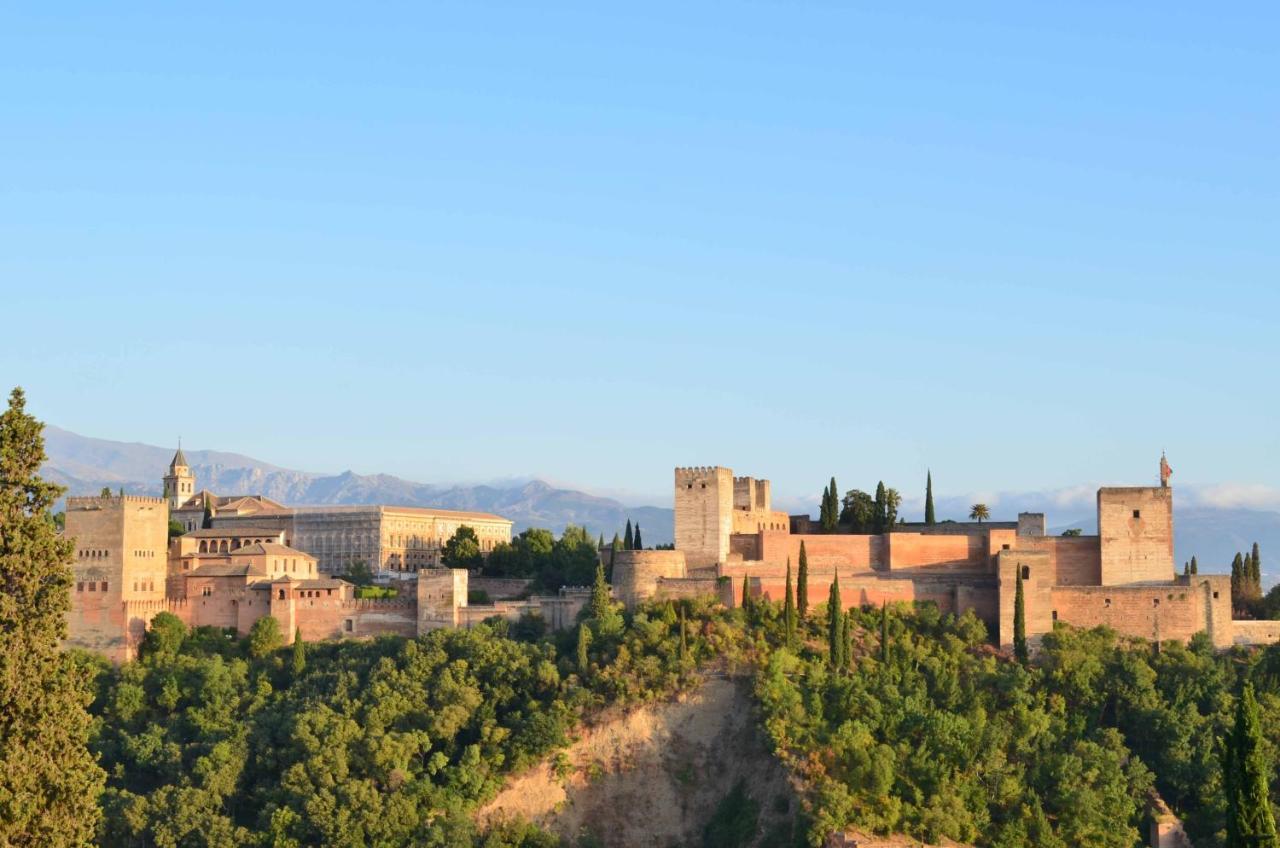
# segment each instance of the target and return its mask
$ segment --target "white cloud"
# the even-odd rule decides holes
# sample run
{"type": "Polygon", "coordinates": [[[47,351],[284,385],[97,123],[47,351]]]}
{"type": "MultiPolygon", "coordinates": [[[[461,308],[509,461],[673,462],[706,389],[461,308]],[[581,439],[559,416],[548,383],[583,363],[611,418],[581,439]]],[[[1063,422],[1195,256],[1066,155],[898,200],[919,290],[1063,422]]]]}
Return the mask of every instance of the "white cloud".
{"type": "Polygon", "coordinates": [[[1252,483],[1225,482],[1207,486],[1190,488],[1191,500],[1198,505],[1226,508],[1240,508],[1264,510],[1280,510],[1280,489],[1263,484],[1252,483]]]}

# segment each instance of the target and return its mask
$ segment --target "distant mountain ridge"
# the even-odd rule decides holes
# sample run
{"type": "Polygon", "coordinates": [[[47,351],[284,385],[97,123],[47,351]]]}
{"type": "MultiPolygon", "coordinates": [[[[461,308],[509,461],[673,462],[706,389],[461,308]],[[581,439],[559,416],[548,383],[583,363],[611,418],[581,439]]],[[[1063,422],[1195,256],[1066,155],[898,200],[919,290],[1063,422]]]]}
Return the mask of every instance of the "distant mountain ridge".
{"type": "MultiPolygon", "coordinates": [[[[622,529],[628,519],[640,522],[647,545],[670,543],[673,539],[673,510],[655,507],[629,507],[618,501],[534,480],[510,486],[478,485],[436,485],[413,482],[387,474],[360,475],[350,471],[329,475],[287,469],[236,453],[183,449],[196,477],[197,486],[222,494],[261,494],[288,505],[359,504],[373,503],[490,512],[512,519],[516,532],[530,526],[547,527],[559,532],[569,523],[587,527],[594,534],[603,533],[607,539],[622,529]]],[[[107,487],[135,494],[157,495],[175,449],[85,437],[53,426],[45,426],[47,461],[43,468],[44,476],[67,487],[70,495],[92,495],[107,487]]]]}

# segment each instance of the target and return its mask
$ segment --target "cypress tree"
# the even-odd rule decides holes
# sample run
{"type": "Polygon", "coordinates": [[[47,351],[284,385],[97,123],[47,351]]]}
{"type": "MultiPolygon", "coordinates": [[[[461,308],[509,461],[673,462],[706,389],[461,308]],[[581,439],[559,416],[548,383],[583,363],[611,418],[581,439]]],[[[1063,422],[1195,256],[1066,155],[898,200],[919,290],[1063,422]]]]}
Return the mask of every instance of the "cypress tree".
{"type": "Polygon", "coordinates": [[[682,663],[688,658],[687,629],[685,615],[683,606],[681,606],[679,616],[679,658],[682,663]]]}
{"type": "Polygon", "coordinates": [[[743,609],[747,608],[750,602],[749,577],[744,573],[742,585],[742,603],[741,605],[743,609]]]}
{"type": "Polygon", "coordinates": [[[888,626],[889,614],[887,608],[887,603],[882,601],[882,616],[880,633],[881,651],[881,662],[886,666],[888,665],[890,652],[889,627],[888,626]]]}
{"type": "Polygon", "coordinates": [[[876,489],[873,522],[873,532],[877,534],[885,532],[887,519],[887,501],[885,488],[883,481],[879,481],[876,489]]]}
{"type": "Polygon", "coordinates": [[[634,531],[633,544],[633,549],[638,550],[643,550],[643,543],[641,537],[641,531],[640,526],[637,521],[634,531]]]}
{"type": "Polygon", "coordinates": [[[1227,847],[1232,848],[1275,848],[1279,844],[1268,792],[1270,774],[1262,752],[1259,711],[1252,682],[1245,680],[1238,700],[1234,728],[1226,743],[1223,783],[1228,802],[1227,825],[1227,847]]]}
{"type": "Polygon", "coordinates": [[[598,564],[589,602],[590,616],[597,621],[604,621],[612,611],[612,602],[610,590],[605,577],[603,564],[598,564]]]}
{"type": "Polygon", "coordinates": [[[830,481],[829,489],[830,507],[831,528],[834,533],[838,528],[840,509],[840,500],[836,481],[833,476],[830,481]]]}
{"type": "Polygon", "coordinates": [[[793,594],[791,564],[789,556],[787,560],[784,602],[784,623],[786,643],[789,647],[794,646],[796,627],[796,615],[793,594]]]}
{"type": "Polygon", "coordinates": [[[1255,540],[1252,547],[1252,554],[1251,558],[1253,563],[1253,572],[1258,595],[1261,595],[1261,568],[1260,549],[1258,544],[1255,540]]]}
{"type": "Polygon", "coordinates": [[[854,653],[854,643],[855,629],[851,620],[850,616],[846,614],[842,620],[842,628],[844,633],[843,656],[844,667],[849,671],[853,671],[854,653]]]}
{"type": "Polygon", "coordinates": [[[73,539],[58,537],[50,517],[51,506],[64,490],[37,476],[45,456],[42,424],[25,412],[25,393],[15,387],[0,421],[0,845],[22,846],[91,844],[101,812],[97,804],[106,777],[87,747],[91,721],[86,709],[93,698],[89,672],[60,650],[60,642],[67,634],[66,618],[71,604],[73,539]]]}
{"type": "Polygon", "coordinates": [[[602,531],[598,539],[598,550],[602,550],[605,548],[605,544],[602,531]]]}
{"type": "Polygon", "coordinates": [[[295,680],[301,676],[304,671],[306,666],[305,643],[302,636],[300,627],[296,627],[292,653],[292,673],[295,680]]]}
{"type": "Polygon", "coordinates": [[[803,623],[807,616],[808,606],[808,594],[807,590],[808,574],[808,564],[805,543],[801,540],[799,555],[797,582],[797,609],[799,621],[803,623]]]}
{"type": "Polygon", "coordinates": [[[1243,597],[1243,561],[1241,553],[1237,552],[1232,562],[1230,586],[1233,598],[1237,600],[1243,597]]]}
{"type": "Polygon", "coordinates": [[[1029,659],[1029,654],[1026,637],[1025,604],[1023,581],[1021,568],[1018,567],[1015,588],[1014,615],[1014,630],[1013,643],[1015,657],[1019,663],[1026,665],[1029,659]]]}
{"type": "Polygon", "coordinates": [[[589,666],[589,658],[588,649],[590,641],[590,632],[584,621],[579,626],[577,645],[577,666],[580,674],[585,674],[589,666]]]}
{"type": "Polygon", "coordinates": [[[633,550],[633,533],[630,520],[628,518],[626,525],[623,543],[623,550],[633,550]]]}
{"type": "Polygon", "coordinates": [[[1184,563],[1183,576],[1190,576],[1190,565],[1189,561],[1184,563]]]}
{"type": "Polygon", "coordinates": [[[844,637],[843,622],[843,614],[838,583],[838,573],[835,573],[830,585],[827,614],[829,662],[833,670],[843,667],[842,657],[844,637]]]}
{"type": "Polygon", "coordinates": [[[935,525],[936,519],[932,488],[931,471],[927,472],[925,512],[924,518],[926,525],[935,525]]]}
{"type": "Polygon", "coordinates": [[[1198,572],[1197,560],[1194,554],[1190,562],[1190,574],[1195,576],[1198,572]]]}

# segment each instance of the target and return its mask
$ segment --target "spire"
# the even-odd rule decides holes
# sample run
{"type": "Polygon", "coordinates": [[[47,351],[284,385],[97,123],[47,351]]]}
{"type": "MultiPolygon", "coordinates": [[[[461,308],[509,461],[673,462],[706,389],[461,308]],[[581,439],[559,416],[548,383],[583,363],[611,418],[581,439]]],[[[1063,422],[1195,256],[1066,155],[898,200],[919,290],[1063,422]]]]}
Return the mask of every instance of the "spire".
{"type": "Polygon", "coordinates": [[[190,467],[181,448],[181,439],[179,439],[179,445],[177,450],[170,465],[170,470],[173,471],[177,466],[190,467]]]}

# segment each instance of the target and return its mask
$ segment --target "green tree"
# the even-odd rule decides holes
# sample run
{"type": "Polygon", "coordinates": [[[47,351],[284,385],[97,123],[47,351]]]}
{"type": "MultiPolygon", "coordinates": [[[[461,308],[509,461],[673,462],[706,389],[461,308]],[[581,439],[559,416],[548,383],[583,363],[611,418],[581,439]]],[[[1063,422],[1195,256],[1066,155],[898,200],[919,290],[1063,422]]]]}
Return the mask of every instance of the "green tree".
{"type": "Polygon", "coordinates": [[[1184,563],[1183,576],[1188,577],[1190,576],[1190,562],[1188,561],[1184,563]]]}
{"type": "Polygon", "coordinates": [[[936,519],[932,488],[931,471],[927,472],[926,492],[925,511],[924,520],[926,525],[935,525],[936,519]]]}
{"type": "Polygon", "coordinates": [[[579,625],[576,649],[576,657],[577,667],[580,674],[586,674],[589,667],[589,653],[588,651],[591,639],[590,629],[583,623],[579,625]]]}
{"type": "Polygon", "coordinates": [[[976,503],[971,506],[969,518],[976,521],[980,524],[985,520],[990,518],[989,508],[984,503],[976,503]]]}
{"type": "Polygon", "coordinates": [[[638,550],[643,550],[643,544],[641,536],[641,529],[639,523],[637,522],[634,529],[633,549],[638,550]]]}
{"type": "Polygon", "coordinates": [[[184,535],[185,529],[181,523],[174,519],[170,519],[168,523],[168,537],[171,539],[184,535]]]}
{"type": "Polygon", "coordinates": [[[823,491],[820,509],[820,525],[823,532],[828,533],[835,532],[838,526],[839,514],[839,506],[835,479],[833,476],[828,487],[823,491]]]}
{"type": "Polygon", "coordinates": [[[91,721],[86,709],[92,699],[87,668],[60,650],[71,600],[73,539],[59,538],[50,519],[51,507],[63,490],[37,476],[45,457],[42,424],[25,412],[25,394],[16,387],[10,396],[8,409],[0,417],[0,846],[90,845],[101,813],[98,804],[106,777],[87,747],[91,721]]]}
{"type": "Polygon", "coordinates": [[[1082,528],[1070,528],[1065,530],[1061,534],[1062,537],[1078,537],[1082,536],[1082,528]]]}
{"type": "Polygon", "coordinates": [[[1195,576],[1198,572],[1198,566],[1196,557],[1193,555],[1190,562],[1190,574],[1195,576]]]}
{"type": "Polygon", "coordinates": [[[897,514],[901,504],[901,494],[894,488],[890,487],[885,489],[885,528],[890,530],[899,519],[897,514]]]}
{"type": "Polygon", "coordinates": [[[100,491],[99,497],[105,499],[112,497],[112,493],[109,487],[104,486],[100,491]]]}
{"type": "Polygon", "coordinates": [[[306,646],[301,631],[300,627],[296,627],[292,651],[292,656],[291,669],[293,677],[296,680],[301,677],[306,667],[306,646]]]}
{"type": "Polygon", "coordinates": [[[611,543],[611,549],[615,552],[624,549],[622,540],[619,535],[615,532],[614,536],[611,543]]]}
{"type": "Polygon", "coordinates": [[[832,669],[838,669],[843,667],[844,633],[844,618],[838,582],[838,573],[835,573],[830,585],[827,609],[827,619],[829,658],[829,662],[832,669]]]}
{"type": "Polygon", "coordinates": [[[628,519],[626,523],[626,527],[624,536],[623,545],[623,550],[631,550],[634,548],[633,539],[633,532],[630,520],[628,519]]]}
{"type": "Polygon", "coordinates": [[[686,661],[688,657],[687,626],[685,614],[683,606],[681,606],[679,614],[679,634],[680,638],[679,645],[679,659],[682,663],[686,661]]]}
{"type": "Polygon", "coordinates": [[[1029,660],[1029,654],[1026,635],[1025,606],[1024,588],[1021,567],[1018,567],[1016,575],[1014,606],[1014,625],[1013,644],[1015,657],[1019,663],[1025,666],[1029,660]]]}
{"type": "Polygon", "coordinates": [[[274,616],[266,615],[257,620],[251,628],[248,637],[248,648],[250,656],[257,658],[265,657],[281,647],[283,643],[283,638],[278,621],[274,616]]]}
{"type": "Polygon", "coordinates": [[[877,534],[886,532],[887,526],[887,514],[886,491],[883,481],[879,481],[876,488],[874,502],[874,510],[872,530],[877,534]]]}
{"type": "Polygon", "coordinates": [[[1279,844],[1269,794],[1269,768],[1263,752],[1259,711],[1252,682],[1245,680],[1237,701],[1234,729],[1226,742],[1223,784],[1227,797],[1227,848],[1275,848],[1279,844]]]}
{"type": "Polygon", "coordinates": [[[800,545],[797,579],[796,599],[799,622],[803,623],[807,617],[808,607],[808,561],[805,543],[802,538],[800,545]]]}
{"type": "Polygon", "coordinates": [[[790,557],[787,560],[784,601],[784,628],[786,643],[790,648],[795,645],[796,625],[796,613],[793,595],[792,575],[790,557]]]}
{"type": "Polygon", "coordinates": [[[1245,595],[1244,588],[1244,582],[1245,578],[1244,573],[1243,559],[1241,553],[1237,552],[1232,560],[1230,584],[1233,602],[1239,601],[1243,599],[1245,595]]]}
{"type": "Polygon", "coordinates": [[[173,613],[162,611],[154,616],[139,647],[139,654],[141,658],[156,657],[173,657],[178,653],[187,636],[187,628],[184,622],[173,613]]]}
{"type": "Polygon", "coordinates": [[[847,492],[844,497],[839,522],[849,525],[854,533],[868,533],[874,528],[876,504],[869,494],[863,491],[855,489],[847,492]]]}
{"type": "Polygon", "coordinates": [[[887,602],[882,601],[881,622],[880,633],[881,661],[887,668],[890,658],[889,613],[887,607],[887,602]]]}
{"type": "Polygon", "coordinates": [[[461,525],[445,544],[442,554],[441,560],[444,565],[451,568],[470,569],[478,568],[485,562],[480,549],[478,537],[474,529],[466,525],[461,525]]]}
{"type": "Polygon", "coordinates": [[[613,605],[610,588],[606,580],[603,564],[599,564],[597,568],[592,588],[589,604],[589,613],[592,618],[598,621],[604,621],[613,610],[613,605]]]}
{"type": "Polygon", "coordinates": [[[742,584],[742,599],[741,606],[743,609],[747,609],[750,603],[750,593],[749,580],[748,576],[744,573],[742,584]]]}

